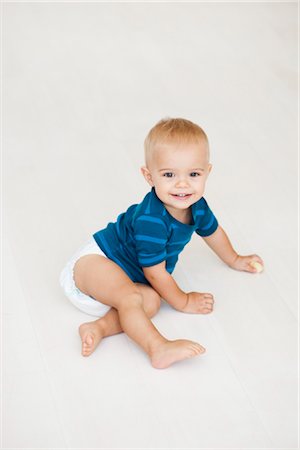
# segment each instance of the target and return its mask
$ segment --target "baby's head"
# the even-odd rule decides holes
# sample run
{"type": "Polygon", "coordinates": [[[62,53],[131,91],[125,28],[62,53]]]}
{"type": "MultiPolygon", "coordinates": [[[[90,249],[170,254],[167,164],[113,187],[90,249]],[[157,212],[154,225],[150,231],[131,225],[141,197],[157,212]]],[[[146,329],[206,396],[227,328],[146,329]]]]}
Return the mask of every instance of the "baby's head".
{"type": "Polygon", "coordinates": [[[177,147],[181,144],[191,143],[199,146],[207,155],[207,159],[209,162],[209,146],[208,139],[204,131],[196,124],[188,120],[180,118],[168,118],[160,121],[149,131],[144,143],[146,167],[147,165],[148,169],[152,162],[153,158],[155,158],[157,152],[162,152],[164,147],[169,146],[177,147]]]}
{"type": "Polygon", "coordinates": [[[160,121],[149,132],[145,140],[145,160],[146,166],[142,167],[142,173],[149,184],[154,187],[157,195],[163,203],[171,209],[186,209],[201,198],[204,192],[205,184],[208,175],[211,169],[209,162],[209,145],[207,137],[205,133],[199,126],[188,120],[180,118],[168,118],[160,121]]]}

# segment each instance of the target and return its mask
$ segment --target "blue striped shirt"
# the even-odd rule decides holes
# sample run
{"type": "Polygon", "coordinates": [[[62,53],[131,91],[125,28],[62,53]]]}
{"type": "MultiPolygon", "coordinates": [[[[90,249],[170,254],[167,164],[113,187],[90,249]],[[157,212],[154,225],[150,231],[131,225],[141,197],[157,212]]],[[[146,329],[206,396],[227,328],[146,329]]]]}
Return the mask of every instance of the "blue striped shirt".
{"type": "Polygon", "coordinates": [[[192,211],[193,223],[189,225],[178,221],[169,213],[153,189],[147,194],[141,203],[130,206],[126,212],[119,215],[116,222],[109,223],[107,227],[93,234],[95,240],[106,256],[118,264],[128,275],[132,281],[149,284],[144,275],[142,268],[153,266],[166,260],[166,269],[169,273],[173,272],[180,253],[191,238],[194,232],[204,237],[212,234],[218,227],[217,220],[203,197],[197,202],[192,205],[192,211]]]}

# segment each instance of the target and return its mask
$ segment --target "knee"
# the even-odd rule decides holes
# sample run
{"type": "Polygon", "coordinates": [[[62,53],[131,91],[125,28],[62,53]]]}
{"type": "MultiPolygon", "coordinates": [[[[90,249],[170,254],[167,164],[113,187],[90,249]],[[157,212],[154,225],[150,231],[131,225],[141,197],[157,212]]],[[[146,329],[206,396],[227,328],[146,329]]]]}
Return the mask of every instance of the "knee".
{"type": "Polygon", "coordinates": [[[125,296],[124,296],[121,301],[119,307],[116,309],[121,310],[119,309],[123,310],[128,308],[137,307],[142,307],[143,305],[143,298],[139,291],[135,291],[125,296]]]}
{"type": "Polygon", "coordinates": [[[147,316],[151,318],[152,317],[159,311],[161,304],[161,298],[159,294],[153,290],[153,293],[151,293],[151,296],[146,304],[144,304],[144,308],[147,315],[147,316]]]}

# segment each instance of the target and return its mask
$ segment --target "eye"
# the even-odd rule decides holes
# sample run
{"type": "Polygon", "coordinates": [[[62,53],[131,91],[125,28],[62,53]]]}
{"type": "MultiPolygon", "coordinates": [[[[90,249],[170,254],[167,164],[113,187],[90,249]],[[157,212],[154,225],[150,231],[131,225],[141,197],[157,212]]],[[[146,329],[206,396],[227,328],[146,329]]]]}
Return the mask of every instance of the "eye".
{"type": "Polygon", "coordinates": [[[189,175],[192,177],[196,177],[201,176],[201,174],[197,172],[193,172],[189,175]]]}
{"type": "Polygon", "coordinates": [[[167,172],[162,175],[165,177],[170,178],[174,176],[175,175],[171,172],[167,172]]]}

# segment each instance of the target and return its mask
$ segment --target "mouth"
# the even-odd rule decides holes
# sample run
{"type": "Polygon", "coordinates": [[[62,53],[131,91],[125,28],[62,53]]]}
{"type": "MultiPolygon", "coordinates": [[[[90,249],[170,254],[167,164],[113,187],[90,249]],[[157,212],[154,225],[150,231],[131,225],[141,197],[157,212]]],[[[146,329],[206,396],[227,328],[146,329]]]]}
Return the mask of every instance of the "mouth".
{"type": "Polygon", "coordinates": [[[178,194],[171,194],[171,196],[181,201],[182,201],[186,200],[190,198],[192,194],[180,193],[178,194]]]}

